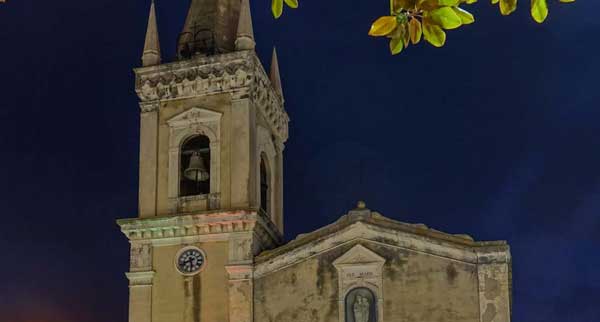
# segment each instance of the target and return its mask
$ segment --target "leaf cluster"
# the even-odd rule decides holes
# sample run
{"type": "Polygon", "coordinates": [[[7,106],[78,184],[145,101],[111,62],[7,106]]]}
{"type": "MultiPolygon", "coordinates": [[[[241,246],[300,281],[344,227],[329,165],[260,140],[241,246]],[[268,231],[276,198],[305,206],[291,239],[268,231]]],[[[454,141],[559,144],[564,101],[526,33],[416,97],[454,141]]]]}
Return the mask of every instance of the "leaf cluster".
{"type": "Polygon", "coordinates": [[[283,6],[284,2],[289,7],[294,9],[298,8],[299,5],[298,0],[272,0],[272,10],[273,16],[277,19],[282,16],[283,10],[283,6]]]}
{"type": "MultiPolygon", "coordinates": [[[[474,23],[475,19],[473,15],[460,6],[474,4],[478,0],[390,0],[390,15],[379,17],[372,25],[368,35],[376,37],[385,37],[390,38],[390,50],[393,55],[398,54],[410,44],[418,44],[422,38],[436,47],[442,47],[446,41],[446,30],[456,29],[462,26],[474,23]]],[[[539,23],[544,22],[548,15],[547,0],[531,0],[531,14],[534,20],[539,23]]],[[[498,4],[502,15],[509,15],[517,9],[517,0],[491,0],[492,4],[498,4]]],[[[573,2],[576,0],[557,0],[564,3],[573,2]]]]}

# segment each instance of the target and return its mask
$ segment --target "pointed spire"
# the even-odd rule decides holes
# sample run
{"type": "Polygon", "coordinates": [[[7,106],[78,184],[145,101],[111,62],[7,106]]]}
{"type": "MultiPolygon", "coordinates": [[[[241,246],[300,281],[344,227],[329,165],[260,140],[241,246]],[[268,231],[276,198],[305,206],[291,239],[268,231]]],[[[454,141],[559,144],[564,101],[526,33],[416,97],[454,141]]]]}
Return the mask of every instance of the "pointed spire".
{"type": "Polygon", "coordinates": [[[254,38],[253,26],[250,7],[249,0],[242,0],[241,4],[240,13],[237,32],[237,37],[235,43],[235,47],[237,51],[246,50],[253,50],[256,44],[254,38]]]}
{"type": "Polygon", "coordinates": [[[283,93],[281,80],[277,55],[276,49],[274,46],[273,50],[271,66],[270,73],[270,78],[272,86],[281,97],[283,100],[283,93]]]}
{"type": "Polygon", "coordinates": [[[150,66],[157,65],[161,63],[161,55],[160,46],[157,23],[155,5],[154,0],[152,0],[149,16],[144,48],[142,59],[143,66],[150,66]]]}

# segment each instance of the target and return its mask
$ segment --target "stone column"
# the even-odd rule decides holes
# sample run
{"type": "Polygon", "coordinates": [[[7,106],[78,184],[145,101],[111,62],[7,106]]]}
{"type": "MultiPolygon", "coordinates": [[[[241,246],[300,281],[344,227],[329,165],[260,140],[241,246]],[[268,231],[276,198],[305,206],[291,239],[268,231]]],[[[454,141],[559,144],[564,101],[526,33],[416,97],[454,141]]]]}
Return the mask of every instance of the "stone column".
{"type": "Polygon", "coordinates": [[[477,250],[478,262],[479,295],[480,309],[480,322],[511,322],[511,282],[511,258],[508,246],[502,246],[477,250]]]}

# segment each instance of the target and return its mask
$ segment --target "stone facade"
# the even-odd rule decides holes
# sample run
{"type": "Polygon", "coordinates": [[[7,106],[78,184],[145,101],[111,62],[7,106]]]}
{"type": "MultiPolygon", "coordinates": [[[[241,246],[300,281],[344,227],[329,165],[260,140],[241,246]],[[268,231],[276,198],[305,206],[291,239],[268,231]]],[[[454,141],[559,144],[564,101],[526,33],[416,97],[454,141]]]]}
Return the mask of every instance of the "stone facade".
{"type": "Polygon", "coordinates": [[[255,53],[248,0],[192,0],[184,32],[201,22],[219,39],[212,54],[200,53],[161,65],[156,13],[152,4],[141,68],[136,69],[136,89],[141,106],[139,218],[118,220],[118,224],[130,242],[130,268],[127,274],[130,288],[129,322],[385,322],[509,322],[511,309],[511,256],[506,242],[477,242],[465,235],[449,235],[426,227],[393,221],[367,209],[364,202],[334,223],[283,244],[283,154],[288,135],[289,118],[285,110],[277,57],[274,50],[269,76],[255,53]],[[182,194],[181,181],[190,179],[186,174],[188,170],[195,171],[187,153],[205,153],[206,160],[200,159],[208,174],[207,190],[190,195],[182,194]],[[205,138],[207,145],[188,152],[186,142],[195,137],[205,138]],[[237,39],[232,39],[233,30],[238,30],[237,39]],[[231,23],[239,17],[239,26],[231,23]]]}

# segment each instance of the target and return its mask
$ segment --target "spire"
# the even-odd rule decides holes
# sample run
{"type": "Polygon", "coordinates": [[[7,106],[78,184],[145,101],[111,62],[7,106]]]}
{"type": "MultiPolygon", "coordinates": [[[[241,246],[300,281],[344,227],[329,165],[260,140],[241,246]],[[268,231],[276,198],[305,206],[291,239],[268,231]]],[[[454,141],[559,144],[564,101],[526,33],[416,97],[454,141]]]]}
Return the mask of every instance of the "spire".
{"type": "Polygon", "coordinates": [[[160,46],[157,23],[156,16],[155,5],[154,0],[152,0],[150,10],[148,23],[143,54],[142,59],[143,66],[150,66],[157,65],[161,63],[161,55],[160,46]]]}
{"type": "Polygon", "coordinates": [[[271,83],[276,92],[280,95],[283,100],[283,94],[280,74],[278,61],[277,54],[275,47],[274,46],[273,50],[271,66],[270,73],[270,77],[271,83]]]}
{"type": "Polygon", "coordinates": [[[236,50],[253,50],[256,44],[254,40],[254,36],[252,20],[250,7],[249,0],[242,0],[241,4],[240,13],[237,32],[237,37],[235,43],[236,50]]]}
{"type": "Polygon", "coordinates": [[[230,52],[235,50],[236,33],[238,24],[241,0],[190,0],[190,5],[184,25],[177,42],[177,54],[179,59],[188,59],[196,55],[211,55],[230,52]]]}

